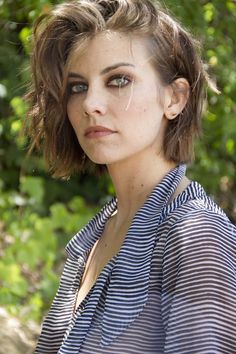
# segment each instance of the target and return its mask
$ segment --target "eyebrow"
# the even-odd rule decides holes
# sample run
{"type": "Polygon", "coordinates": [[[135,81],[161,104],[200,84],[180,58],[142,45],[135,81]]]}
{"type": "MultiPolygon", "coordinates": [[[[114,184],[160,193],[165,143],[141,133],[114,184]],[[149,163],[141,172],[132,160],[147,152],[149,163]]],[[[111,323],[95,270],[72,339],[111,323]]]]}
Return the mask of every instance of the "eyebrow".
{"type": "MultiPolygon", "coordinates": [[[[136,66],[130,63],[122,62],[119,63],[115,64],[107,67],[100,72],[101,75],[104,75],[111,71],[116,69],[122,66],[125,66],[134,67],[136,66]]],[[[68,75],[68,78],[77,78],[84,79],[84,77],[83,76],[79,74],[74,72],[70,72],[68,75]]]]}
{"type": "Polygon", "coordinates": [[[101,71],[101,75],[103,75],[122,66],[125,66],[134,67],[136,66],[130,63],[122,62],[121,62],[110,66],[109,66],[101,71]]]}

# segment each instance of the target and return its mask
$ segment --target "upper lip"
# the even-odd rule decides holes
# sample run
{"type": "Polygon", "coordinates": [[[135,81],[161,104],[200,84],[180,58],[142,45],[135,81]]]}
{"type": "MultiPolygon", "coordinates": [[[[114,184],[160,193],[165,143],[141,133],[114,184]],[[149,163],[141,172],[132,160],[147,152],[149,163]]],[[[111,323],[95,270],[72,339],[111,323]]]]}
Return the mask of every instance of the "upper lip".
{"type": "Polygon", "coordinates": [[[103,126],[92,126],[88,128],[85,131],[85,135],[87,135],[92,132],[115,132],[111,129],[107,128],[103,126]]]}

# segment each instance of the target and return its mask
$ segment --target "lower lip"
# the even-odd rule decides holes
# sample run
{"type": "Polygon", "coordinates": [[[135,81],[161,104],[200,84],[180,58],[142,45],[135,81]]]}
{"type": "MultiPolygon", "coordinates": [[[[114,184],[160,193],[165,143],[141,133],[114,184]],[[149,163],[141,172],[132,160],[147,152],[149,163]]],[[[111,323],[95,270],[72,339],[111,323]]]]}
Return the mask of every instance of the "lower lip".
{"type": "Polygon", "coordinates": [[[85,136],[90,139],[99,138],[114,134],[114,132],[110,131],[93,131],[91,132],[90,132],[87,134],[85,136]]]}

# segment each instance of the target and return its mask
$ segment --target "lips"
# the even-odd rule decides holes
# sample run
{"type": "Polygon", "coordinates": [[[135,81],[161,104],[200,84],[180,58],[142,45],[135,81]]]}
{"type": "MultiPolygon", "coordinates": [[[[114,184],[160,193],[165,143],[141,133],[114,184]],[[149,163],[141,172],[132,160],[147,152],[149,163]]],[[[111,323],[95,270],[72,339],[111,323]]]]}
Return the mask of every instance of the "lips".
{"type": "Polygon", "coordinates": [[[114,131],[102,126],[94,126],[86,129],[85,133],[85,137],[90,138],[97,138],[107,136],[115,133],[115,131],[114,131]]]}

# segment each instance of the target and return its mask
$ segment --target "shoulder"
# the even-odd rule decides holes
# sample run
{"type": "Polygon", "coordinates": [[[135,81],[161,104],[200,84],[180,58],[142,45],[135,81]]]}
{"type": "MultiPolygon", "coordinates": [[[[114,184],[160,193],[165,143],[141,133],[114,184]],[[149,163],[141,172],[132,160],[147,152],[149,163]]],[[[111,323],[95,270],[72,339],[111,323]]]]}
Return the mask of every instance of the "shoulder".
{"type": "Polygon", "coordinates": [[[235,238],[236,234],[236,230],[235,227],[224,213],[221,213],[216,210],[208,209],[203,203],[202,205],[198,202],[193,201],[189,202],[173,215],[174,221],[173,220],[169,229],[169,237],[174,234],[190,236],[196,234],[200,236],[206,234],[213,233],[218,234],[221,236],[224,234],[231,236],[235,238]]]}
{"type": "Polygon", "coordinates": [[[208,197],[202,189],[200,193],[193,195],[187,200],[179,205],[170,212],[165,222],[167,226],[166,228],[165,251],[165,257],[171,254],[175,255],[174,258],[179,257],[197,257],[201,255],[205,257],[218,257],[219,255],[222,257],[228,257],[235,265],[236,259],[236,229],[223,211],[212,199],[208,197]]]}
{"type": "Polygon", "coordinates": [[[222,289],[227,289],[226,293],[230,293],[235,294],[236,251],[236,229],[224,213],[218,212],[217,209],[207,207],[202,204],[196,205],[195,201],[190,201],[184,207],[184,213],[178,218],[171,224],[166,235],[163,256],[162,270],[163,272],[163,290],[172,294],[176,291],[182,293],[187,294],[191,292],[198,294],[204,294],[206,291],[214,293],[218,289],[220,293],[222,289]]]}
{"type": "Polygon", "coordinates": [[[224,211],[208,196],[200,184],[196,182],[192,182],[186,190],[178,196],[175,200],[166,210],[165,221],[168,225],[169,233],[177,232],[191,233],[198,230],[199,231],[208,229],[221,230],[225,230],[231,234],[235,234],[236,229],[235,227],[228,218],[224,211]]]}
{"type": "Polygon", "coordinates": [[[191,252],[193,254],[194,252],[199,255],[201,253],[206,255],[215,254],[216,257],[220,252],[221,256],[225,251],[235,262],[236,258],[236,230],[234,226],[227,217],[210,210],[204,209],[194,209],[189,211],[173,224],[169,229],[166,239],[166,250],[171,250],[183,254],[191,252]]]}

